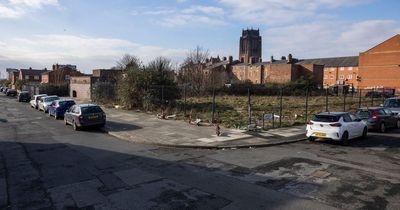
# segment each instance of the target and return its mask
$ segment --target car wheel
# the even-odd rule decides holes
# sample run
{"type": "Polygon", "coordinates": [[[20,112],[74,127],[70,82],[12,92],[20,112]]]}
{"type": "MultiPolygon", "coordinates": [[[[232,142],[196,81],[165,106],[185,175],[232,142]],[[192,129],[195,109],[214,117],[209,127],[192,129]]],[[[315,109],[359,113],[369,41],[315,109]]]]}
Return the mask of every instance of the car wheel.
{"type": "Polygon", "coordinates": [[[75,122],[73,122],[73,128],[76,132],[77,130],[78,132],[79,128],[75,122]]]}
{"type": "Polygon", "coordinates": [[[308,137],[308,141],[310,142],[314,142],[315,140],[315,138],[313,137],[308,137]]]}
{"type": "Polygon", "coordinates": [[[52,116],[49,110],[48,113],[49,117],[51,117],[52,116]]]}
{"type": "Polygon", "coordinates": [[[345,131],[342,136],[341,141],[342,145],[346,146],[349,145],[349,135],[347,131],[345,131]]]}
{"type": "Polygon", "coordinates": [[[57,113],[54,113],[54,117],[57,121],[58,118],[57,113]]]}
{"type": "Polygon", "coordinates": [[[386,127],[384,123],[381,123],[379,131],[382,133],[385,133],[386,131],[386,127]]]}
{"type": "Polygon", "coordinates": [[[396,127],[397,125],[397,129],[400,129],[400,120],[398,120],[397,123],[396,127]]]}
{"type": "Polygon", "coordinates": [[[368,129],[366,126],[363,131],[362,138],[363,139],[365,139],[367,137],[368,133],[368,129]]]}
{"type": "Polygon", "coordinates": [[[64,124],[67,125],[68,125],[67,119],[65,117],[64,119],[64,124]]]}

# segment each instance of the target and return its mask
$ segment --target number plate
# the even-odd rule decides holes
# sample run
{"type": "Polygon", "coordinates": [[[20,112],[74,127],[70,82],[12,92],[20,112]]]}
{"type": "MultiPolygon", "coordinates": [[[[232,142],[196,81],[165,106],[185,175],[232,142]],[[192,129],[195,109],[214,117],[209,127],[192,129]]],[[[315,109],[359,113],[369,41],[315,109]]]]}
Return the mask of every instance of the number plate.
{"type": "Polygon", "coordinates": [[[315,136],[320,137],[325,137],[328,135],[325,133],[315,133],[315,136]]]}
{"type": "Polygon", "coordinates": [[[97,116],[90,116],[87,118],[92,119],[97,119],[99,117],[97,116]]]}

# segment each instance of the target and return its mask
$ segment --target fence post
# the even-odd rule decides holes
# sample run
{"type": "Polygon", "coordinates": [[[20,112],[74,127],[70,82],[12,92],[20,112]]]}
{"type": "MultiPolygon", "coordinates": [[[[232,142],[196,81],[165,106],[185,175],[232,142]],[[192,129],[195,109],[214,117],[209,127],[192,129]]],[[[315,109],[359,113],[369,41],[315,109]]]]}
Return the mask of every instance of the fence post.
{"type": "Polygon", "coordinates": [[[215,123],[215,87],[213,87],[212,94],[212,123],[215,123]]]}
{"type": "Polygon", "coordinates": [[[262,127],[264,131],[265,129],[265,111],[262,116],[262,127]]]}
{"type": "Polygon", "coordinates": [[[362,96],[362,92],[361,88],[358,88],[359,92],[359,108],[361,108],[361,102],[362,96]]]}
{"type": "Polygon", "coordinates": [[[249,122],[248,125],[251,125],[252,116],[251,111],[252,111],[251,108],[251,101],[250,88],[248,88],[248,118],[249,122]]]}
{"type": "Polygon", "coordinates": [[[283,106],[282,108],[283,104],[283,88],[281,88],[280,91],[280,109],[279,113],[280,112],[279,125],[280,129],[282,126],[282,114],[283,106]]]}
{"type": "Polygon", "coordinates": [[[272,112],[272,129],[276,128],[275,127],[275,112],[272,112]]]}
{"type": "Polygon", "coordinates": [[[306,91],[306,99],[305,114],[305,124],[307,124],[308,120],[308,107],[309,93],[309,88],[307,88],[306,91]]]}
{"type": "Polygon", "coordinates": [[[328,100],[329,90],[327,87],[326,92],[326,98],[325,102],[326,104],[325,103],[326,107],[326,112],[328,112],[328,100]]]}
{"type": "Polygon", "coordinates": [[[373,90],[372,93],[371,107],[375,106],[374,105],[374,100],[375,88],[371,89],[373,90]]]}
{"type": "Polygon", "coordinates": [[[184,85],[184,117],[185,119],[187,114],[186,105],[187,102],[186,99],[187,101],[186,97],[186,93],[187,95],[186,90],[186,85],[184,85]]]}
{"type": "Polygon", "coordinates": [[[385,100],[385,90],[386,89],[382,88],[382,104],[384,104],[385,100]]]}
{"type": "Polygon", "coordinates": [[[343,112],[346,112],[346,92],[344,92],[343,95],[343,112]]]}

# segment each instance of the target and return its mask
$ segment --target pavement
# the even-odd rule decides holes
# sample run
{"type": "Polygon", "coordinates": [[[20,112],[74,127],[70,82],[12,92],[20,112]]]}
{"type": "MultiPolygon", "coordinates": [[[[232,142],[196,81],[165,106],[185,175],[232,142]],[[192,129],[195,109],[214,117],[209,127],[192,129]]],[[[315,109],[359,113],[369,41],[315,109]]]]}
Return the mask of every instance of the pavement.
{"type": "Polygon", "coordinates": [[[273,129],[267,131],[257,132],[234,129],[221,128],[221,136],[216,136],[216,126],[196,126],[180,120],[165,120],[159,119],[154,115],[138,112],[115,109],[105,109],[107,116],[107,123],[105,130],[109,134],[116,137],[130,142],[150,144],[163,146],[201,148],[237,148],[260,147],[271,146],[292,143],[305,140],[305,126],[301,126],[273,129]]]}

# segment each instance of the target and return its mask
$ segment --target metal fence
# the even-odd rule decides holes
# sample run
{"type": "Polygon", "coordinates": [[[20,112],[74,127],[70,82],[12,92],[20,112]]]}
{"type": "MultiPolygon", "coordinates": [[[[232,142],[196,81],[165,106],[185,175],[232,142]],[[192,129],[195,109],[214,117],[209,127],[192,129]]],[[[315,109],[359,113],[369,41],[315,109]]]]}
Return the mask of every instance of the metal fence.
{"type": "MultiPolygon", "coordinates": [[[[368,90],[362,89],[343,92],[336,92],[329,89],[304,89],[282,88],[265,88],[261,87],[243,88],[212,88],[202,93],[195,92],[190,86],[186,85],[178,88],[166,86],[152,86],[149,91],[152,91],[153,96],[150,102],[153,106],[144,107],[145,111],[165,115],[165,116],[172,115],[177,119],[190,120],[194,121],[199,120],[206,123],[214,123],[217,121],[226,127],[239,128],[246,128],[251,125],[264,129],[268,129],[298,125],[304,125],[316,114],[322,112],[352,112],[362,107],[368,107],[379,106],[383,104],[385,99],[393,95],[384,89],[372,89],[368,90]]],[[[111,95],[115,95],[115,86],[112,87],[111,95]]],[[[111,94],[106,94],[109,98],[111,94]]]]}

